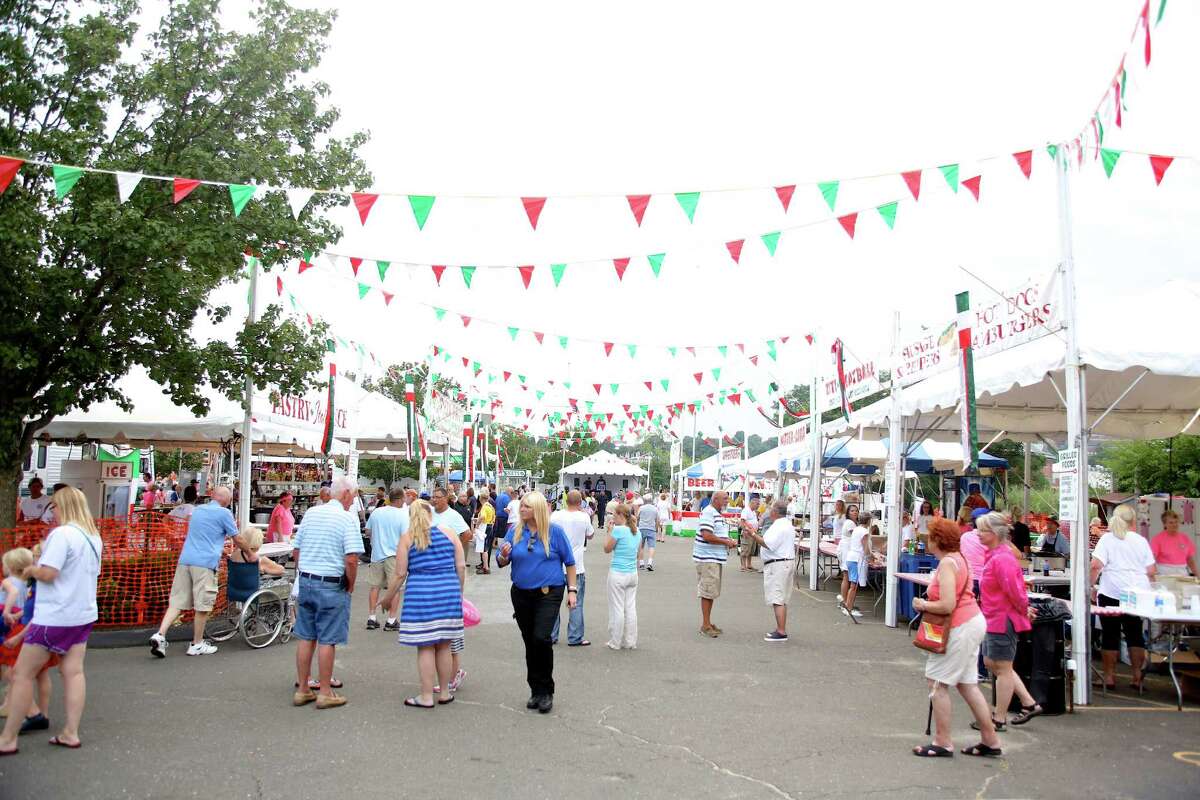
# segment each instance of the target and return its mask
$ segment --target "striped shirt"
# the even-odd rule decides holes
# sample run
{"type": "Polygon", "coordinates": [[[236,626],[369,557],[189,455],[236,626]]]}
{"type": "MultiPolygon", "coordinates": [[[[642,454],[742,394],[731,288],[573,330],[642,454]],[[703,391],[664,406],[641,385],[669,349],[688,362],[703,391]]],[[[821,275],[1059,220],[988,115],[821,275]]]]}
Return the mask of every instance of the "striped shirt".
{"type": "Polygon", "coordinates": [[[299,551],[299,571],[327,577],[339,577],[345,573],[345,555],[364,553],[363,542],[358,523],[357,515],[345,510],[340,502],[333,501],[326,504],[315,506],[305,512],[295,537],[295,546],[299,551]]]}
{"type": "Polygon", "coordinates": [[[700,533],[710,533],[720,538],[728,538],[728,522],[710,503],[700,514],[698,531],[693,543],[693,561],[700,562],[726,563],[728,551],[725,545],[708,543],[701,538],[700,533]]]}

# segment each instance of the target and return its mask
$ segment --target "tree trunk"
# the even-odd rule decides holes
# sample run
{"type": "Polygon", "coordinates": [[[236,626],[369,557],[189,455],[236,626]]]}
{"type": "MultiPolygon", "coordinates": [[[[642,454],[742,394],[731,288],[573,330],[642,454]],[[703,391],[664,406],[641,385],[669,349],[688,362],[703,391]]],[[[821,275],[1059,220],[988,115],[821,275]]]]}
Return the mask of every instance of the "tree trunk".
{"type": "MultiPolygon", "coordinates": [[[[18,457],[15,465],[9,464],[0,467],[0,530],[6,530],[15,527],[20,484],[23,474],[22,467],[23,457],[18,457]]],[[[10,461],[6,457],[5,461],[10,461]]]]}

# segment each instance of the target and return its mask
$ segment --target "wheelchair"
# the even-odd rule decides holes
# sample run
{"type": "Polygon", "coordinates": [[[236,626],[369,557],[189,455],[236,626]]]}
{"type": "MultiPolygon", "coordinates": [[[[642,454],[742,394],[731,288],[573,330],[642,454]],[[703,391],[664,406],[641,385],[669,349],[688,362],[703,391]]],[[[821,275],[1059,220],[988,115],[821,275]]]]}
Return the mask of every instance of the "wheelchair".
{"type": "Polygon", "coordinates": [[[223,608],[213,613],[206,624],[205,637],[215,642],[225,642],[240,633],[246,644],[255,649],[266,648],[278,639],[285,643],[290,640],[293,624],[291,613],[291,583],[286,575],[264,581],[260,576],[258,563],[235,562],[227,558],[226,602],[223,608]]]}

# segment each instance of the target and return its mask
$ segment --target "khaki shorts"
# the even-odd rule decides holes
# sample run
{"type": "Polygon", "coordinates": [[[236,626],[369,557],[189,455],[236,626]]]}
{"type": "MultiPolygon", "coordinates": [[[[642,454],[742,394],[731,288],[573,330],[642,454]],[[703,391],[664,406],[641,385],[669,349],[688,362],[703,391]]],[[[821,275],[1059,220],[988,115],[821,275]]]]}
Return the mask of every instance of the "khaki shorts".
{"type": "Polygon", "coordinates": [[[722,572],[722,564],[710,562],[697,562],[696,567],[698,579],[697,594],[699,598],[714,600],[721,594],[722,572]]]}
{"type": "Polygon", "coordinates": [[[793,588],[793,578],[796,566],[796,560],[784,560],[764,565],[763,571],[764,593],[765,603],[770,606],[785,606],[789,603],[793,588]]]}
{"type": "Polygon", "coordinates": [[[740,539],[738,550],[741,557],[752,557],[758,553],[758,543],[747,534],[740,539]]]}
{"type": "Polygon", "coordinates": [[[169,595],[169,605],[182,610],[193,610],[201,612],[209,612],[213,609],[218,592],[217,571],[203,567],[179,564],[176,569],[169,595]]]}
{"type": "Polygon", "coordinates": [[[395,571],[395,556],[390,556],[381,561],[369,563],[367,570],[368,586],[373,588],[386,589],[395,571]]]}

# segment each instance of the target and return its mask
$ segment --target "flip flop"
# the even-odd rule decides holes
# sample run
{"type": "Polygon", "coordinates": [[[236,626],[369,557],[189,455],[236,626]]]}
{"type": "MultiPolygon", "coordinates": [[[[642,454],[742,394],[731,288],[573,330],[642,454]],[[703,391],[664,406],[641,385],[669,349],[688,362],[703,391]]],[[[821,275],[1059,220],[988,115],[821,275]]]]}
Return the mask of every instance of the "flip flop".
{"type": "Polygon", "coordinates": [[[7,751],[0,750],[0,757],[7,756],[15,755],[19,752],[19,748],[14,748],[11,750],[5,750],[7,751]]]}
{"type": "Polygon", "coordinates": [[[445,705],[454,702],[455,697],[452,695],[447,699],[443,700],[439,699],[436,701],[438,705],[445,705]]]}
{"type": "Polygon", "coordinates": [[[962,749],[961,752],[965,755],[983,757],[998,757],[1002,755],[1002,748],[992,748],[981,742],[979,743],[962,749]]]}
{"type": "Polygon", "coordinates": [[[55,746],[63,747],[69,749],[79,749],[82,745],[81,741],[72,744],[62,741],[57,735],[48,740],[48,744],[55,746]]]}
{"type": "Polygon", "coordinates": [[[417,708],[425,710],[431,710],[435,708],[435,704],[426,705],[422,703],[415,697],[408,697],[403,702],[404,706],[413,708],[417,708]]]}
{"type": "Polygon", "coordinates": [[[948,758],[953,757],[954,753],[949,749],[929,743],[925,745],[913,748],[912,752],[915,756],[922,757],[944,757],[948,758]]]}

